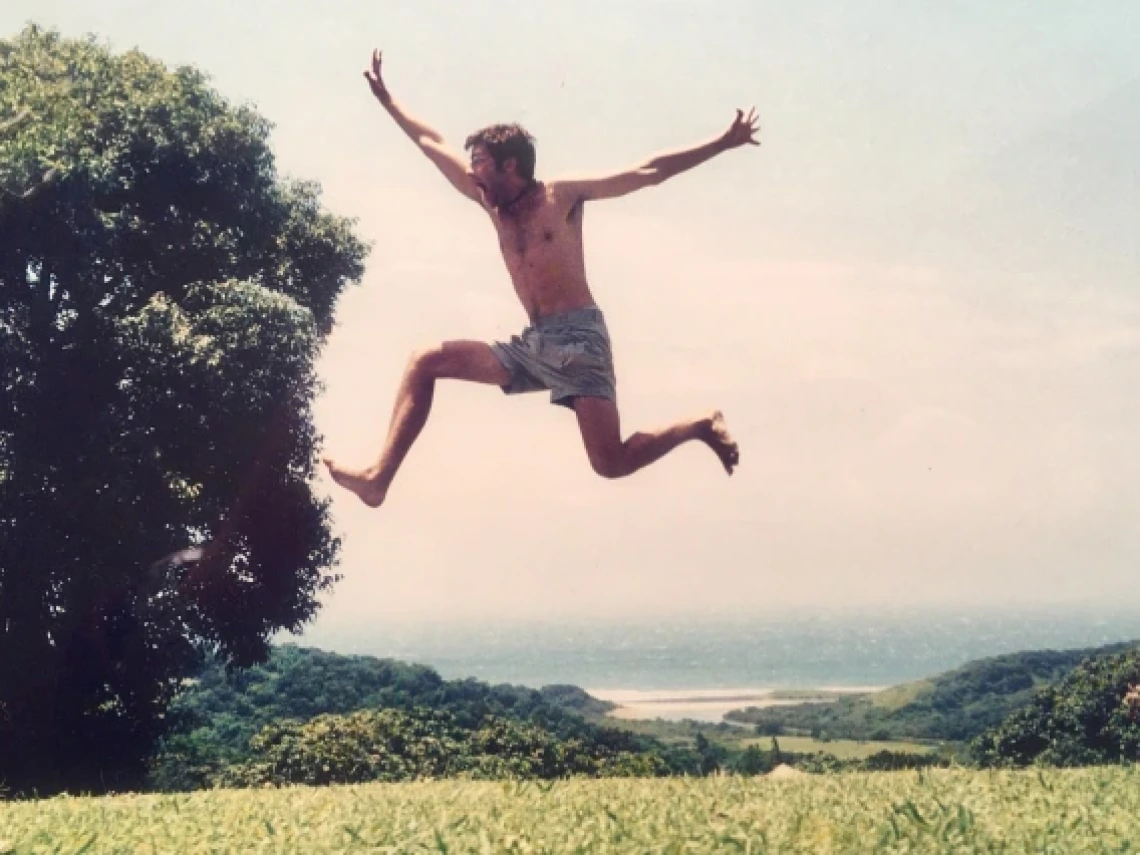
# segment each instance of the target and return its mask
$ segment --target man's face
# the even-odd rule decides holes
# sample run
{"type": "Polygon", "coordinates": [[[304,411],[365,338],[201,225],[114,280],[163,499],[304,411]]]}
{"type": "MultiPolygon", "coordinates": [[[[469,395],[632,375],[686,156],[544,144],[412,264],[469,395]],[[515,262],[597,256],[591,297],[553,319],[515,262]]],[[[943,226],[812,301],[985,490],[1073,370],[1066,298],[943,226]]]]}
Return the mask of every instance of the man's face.
{"type": "Polygon", "coordinates": [[[506,172],[497,168],[489,151],[482,144],[472,147],[470,165],[472,178],[488,200],[493,203],[497,201],[502,194],[503,187],[507,177],[506,172]]]}

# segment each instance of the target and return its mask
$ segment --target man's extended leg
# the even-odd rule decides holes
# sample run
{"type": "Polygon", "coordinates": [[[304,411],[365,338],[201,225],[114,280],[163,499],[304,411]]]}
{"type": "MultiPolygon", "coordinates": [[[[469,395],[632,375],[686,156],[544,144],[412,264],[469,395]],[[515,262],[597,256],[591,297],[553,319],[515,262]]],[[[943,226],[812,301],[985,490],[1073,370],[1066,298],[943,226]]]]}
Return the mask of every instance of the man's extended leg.
{"type": "Polygon", "coordinates": [[[509,374],[487,344],[475,341],[451,341],[434,348],[415,353],[410,360],[397,393],[385,446],[376,464],[361,470],[350,470],[338,465],[327,457],[322,458],[335,482],[350,490],[371,507],[378,507],[383,501],[391,483],[410,448],[426,423],[434,395],[434,386],[437,379],[457,379],[503,386],[509,381],[509,374]]]}
{"type": "Polygon", "coordinates": [[[574,399],[574,406],[590,463],[596,472],[606,478],[625,477],[656,461],[679,445],[690,440],[701,440],[714,452],[730,476],[739,461],[739,448],[727,431],[722,414],[718,411],[697,419],[682,421],[655,431],[633,433],[626,441],[621,439],[619,414],[615,403],[607,398],[582,396],[574,399]]]}

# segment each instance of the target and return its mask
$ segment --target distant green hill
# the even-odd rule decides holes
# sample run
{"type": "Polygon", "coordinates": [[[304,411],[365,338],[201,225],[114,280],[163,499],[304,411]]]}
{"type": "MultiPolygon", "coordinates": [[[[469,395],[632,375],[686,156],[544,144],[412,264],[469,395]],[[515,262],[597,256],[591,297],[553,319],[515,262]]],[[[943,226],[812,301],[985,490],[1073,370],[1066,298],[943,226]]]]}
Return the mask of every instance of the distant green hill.
{"type": "Polygon", "coordinates": [[[974,661],[946,673],[872,693],[844,697],[832,703],[801,704],[766,708],[752,707],[727,713],[726,719],[738,723],[755,725],[760,733],[799,733],[832,738],[873,740],[896,739],[967,740],[1002,722],[1009,714],[1029,704],[1038,690],[1058,681],[1089,657],[1115,654],[1136,646],[1136,641],[1095,648],[1061,651],[1037,651],[1008,654],[974,661]]]}
{"type": "Polygon", "coordinates": [[[571,710],[584,716],[597,718],[617,709],[619,705],[609,701],[605,701],[594,697],[579,687],[571,685],[547,685],[538,690],[543,699],[550,703],[567,710],[571,710]]]}
{"type": "Polygon", "coordinates": [[[550,686],[540,690],[504,684],[492,685],[473,679],[445,680],[431,667],[364,655],[345,655],[287,644],[273,647],[266,663],[228,674],[219,662],[209,662],[176,701],[172,713],[183,722],[182,730],[192,727],[211,731],[211,738],[221,746],[239,749],[262,726],[279,719],[307,720],[321,714],[343,714],[363,709],[423,707],[450,711],[462,722],[472,724],[489,715],[535,722],[559,728],[576,728],[580,713],[604,714],[615,706],[596,699],[574,686],[550,686]]]}
{"type": "Polygon", "coordinates": [[[289,722],[303,723],[325,715],[348,715],[362,710],[398,710],[417,720],[428,710],[440,713],[457,733],[476,733],[493,721],[525,724],[550,743],[571,742],[593,756],[655,754],[671,772],[696,767],[697,759],[653,739],[596,723],[614,705],[598,700],[575,686],[549,686],[539,690],[509,685],[491,685],[474,679],[444,680],[433,668],[369,656],[349,656],[290,645],[274,647],[267,663],[230,673],[219,662],[210,662],[188,686],[172,705],[173,733],[165,739],[152,763],[152,784],[163,789],[183,789],[206,785],[222,768],[249,761],[251,739],[269,727],[289,722]]]}
{"type": "Polygon", "coordinates": [[[1055,766],[1087,766],[1140,761],[1140,650],[1139,646],[1111,656],[1104,656],[1084,661],[1057,683],[1038,692],[1026,706],[1016,711],[995,728],[989,729],[970,744],[971,754],[980,765],[1018,767],[1036,764],[1055,766]]]}

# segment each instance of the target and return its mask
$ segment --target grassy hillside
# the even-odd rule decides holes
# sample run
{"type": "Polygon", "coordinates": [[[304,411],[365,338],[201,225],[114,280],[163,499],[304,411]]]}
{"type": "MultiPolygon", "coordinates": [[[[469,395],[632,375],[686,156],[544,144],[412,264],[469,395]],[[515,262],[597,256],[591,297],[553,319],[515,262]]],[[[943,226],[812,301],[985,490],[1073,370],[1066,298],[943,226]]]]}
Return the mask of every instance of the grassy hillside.
{"type": "Polygon", "coordinates": [[[573,728],[583,715],[599,718],[614,707],[573,686],[551,686],[538,690],[508,685],[492,685],[473,679],[444,680],[433,668],[370,656],[345,655],[289,644],[273,647],[266,663],[229,674],[219,662],[210,662],[176,700],[172,712],[182,731],[194,731],[198,737],[227,751],[240,750],[254,733],[271,722],[287,719],[303,721],[324,714],[383,708],[410,710],[417,707],[449,711],[468,723],[474,723],[489,715],[528,721],[537,720],[556,729],[564,725],[573,728]]]}
{"type": "Polygon", "coordinates": [[[540,691],[518,686],[489,684],[473,679],[446,680],[430,667],[370,656],[341,654],[287,644],[273,647],[266,663],[228,674],[220,663],[210,661],[173,704],[172,715],[182,723],[182,731],[194,730],[199,738],[227,751],[240,750],[253,734],[272,721],[287,719],[304,721],[325,713],[349,713],[363,709],[390,708],[408,710],[419,707],[450,711],[466,723],[475,723],[488,715],[530,721],[539,721],[556,729],[562,726],[573,727],[583,714],[602,715],[614,706],[593,698],[577,687],[551,686],[540,691]]]}
{"type": "Polygon", "coordinates": [[[755,725],[761,733],[790,733],[859,740],[917,739],[965,741],[1000,723],[1012,712],[1027,705],[1038,690],[1063,678],[1083,661],[1092,656],[1107,656],[1136,646],[1134,642],[1095,648],[1064,651],[1039,651],[1010,654],[974,661],[950,672],[873,693],[843,697],[831,703],[803,704],[765,708],[749,708],[728,713],[727,720],[755,725]]]}
{"type": "Polygon", "coordinates": [[[793,777],[565,781],[546,785],[452,781],[317,788],[221,790],[174,796],[137,796],[0,804],[0,853],[64,852],[97,855],[125,852],[255,852],[320,854],[336,852],[547,853],[812,853],[1064,853],[1135,852],[1140,838],[1140,770],[1124,767],[1022,772],[973,772],[958,770],[793,777]]]}

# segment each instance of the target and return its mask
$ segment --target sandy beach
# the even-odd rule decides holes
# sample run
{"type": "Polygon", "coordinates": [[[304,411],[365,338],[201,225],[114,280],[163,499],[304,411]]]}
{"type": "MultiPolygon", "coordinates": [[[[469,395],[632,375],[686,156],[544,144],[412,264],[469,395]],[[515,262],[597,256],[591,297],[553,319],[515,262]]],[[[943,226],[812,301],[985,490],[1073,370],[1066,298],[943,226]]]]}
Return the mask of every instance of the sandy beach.
{"type": "MultiPolygon", "coordinates": [[[[720,723],[727,712],[747,707],[767,707],[811,702],[826,703],[829,699],[813,699],[809,697],[793,699],[773,697],[779,690],[768,688],[746,687],[691,690],[586,689],[589,694],[601,700],[610,701],[620,706],[609,714],[614,718],[676,721],[691,719],[698,721],[720,723]]],[[[810,691],[833,693],[859,693],[877,691],[881,687],[813,687],[810,691]]]]}

